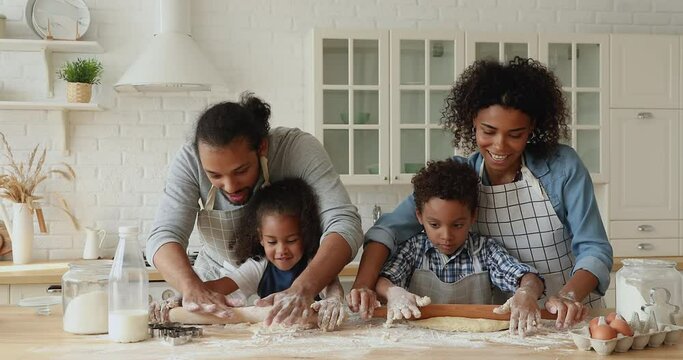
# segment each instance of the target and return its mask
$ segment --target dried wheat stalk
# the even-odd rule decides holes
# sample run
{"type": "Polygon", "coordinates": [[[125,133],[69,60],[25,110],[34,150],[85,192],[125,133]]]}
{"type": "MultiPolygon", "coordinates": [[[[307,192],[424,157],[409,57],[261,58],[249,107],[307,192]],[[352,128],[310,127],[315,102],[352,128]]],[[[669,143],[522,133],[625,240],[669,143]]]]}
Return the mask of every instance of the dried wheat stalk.
{"type": "MultiPolygon", "coordinates": [[[[57,168],[48,170],[44,170],[46,154],[46,150],[39,151],[39,147],[37,144],[29,154],[27,163],[17,162],[10,146],[4,134],[0,131],[0,146],[2,146],[2,155],[8,162],[6,165],[8,170],[8,174],[0,174],[0,198],[5,199],[18,203],[27,203],[32,210],[33,208],[33,203],[43,197],[33,194],[39,184],[48,179],[49,175],[54,173],[72,182],[75,177],[75,173],[70,165],[65,163],[59,163],[64,168],[57,168]]],[[[59,207],[68,214],[77,229],[78,227],[77,223],[73,214],[64,200],[64,208],[59,207]]]]}

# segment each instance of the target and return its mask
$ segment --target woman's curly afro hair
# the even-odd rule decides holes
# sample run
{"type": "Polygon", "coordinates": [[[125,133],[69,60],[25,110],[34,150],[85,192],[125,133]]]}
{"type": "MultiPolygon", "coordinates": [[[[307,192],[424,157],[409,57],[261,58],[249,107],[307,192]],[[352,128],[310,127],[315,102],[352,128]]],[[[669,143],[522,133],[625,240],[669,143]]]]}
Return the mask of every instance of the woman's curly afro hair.
{"type": "Polygon", "coordinates": [[[460,149],[470,152],[477,150],[474,126],[474,121],[480,110],[495,105],[516,109],[528,115],[534,128],[527,148],[537,154],[546,156],[556,148],[561,138],[568,138],[569,133],[567,123],[569,111],[564,100],[560,83],[554,74],[537,60],[516,57],[506,65],[490,60],[476,61],[462,73],[446,100],[446,107],[443,112],[442,125],[454,134],[453,145],[460,149]]]}
{"type": "Polygon", "coordinates": [[[426,166],[419,171],[412,179],[412,183],[414,188],[414,200],[418,211],[422,214],[424,204],[434,197],[445,200],[455,200],[460,202],[467,206],[473,214],[477,208],[479,189],[478,190],[479,178],[476,172],[466,163],[457,161],[453,159],[449,159],[441,161],[429,161],[426,166]]]}

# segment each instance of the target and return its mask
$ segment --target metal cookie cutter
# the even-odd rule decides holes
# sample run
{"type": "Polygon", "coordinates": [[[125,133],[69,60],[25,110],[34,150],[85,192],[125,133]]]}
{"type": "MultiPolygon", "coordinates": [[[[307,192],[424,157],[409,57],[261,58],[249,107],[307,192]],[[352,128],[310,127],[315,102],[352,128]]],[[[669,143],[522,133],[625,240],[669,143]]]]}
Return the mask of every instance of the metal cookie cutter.
{"type": "Polygon", "coordinates": [[[680,307],[671,303],[671,292],[666,288],[660,287],[650,288],[649,297],[650,301],[644,305],[641,306],[641,310],[646,313],[648,313],[648,309],[653,312],[657,309],[661,309],[665,312],[668,312],[670,324],[675,324],[676,315],[679,311],[680,307]]]}
{"type": "Polygon", "coordinates": [[[201,337],[203,334],[203,329],[199,327],[189,326],[184,326],[179,323],[174,323],[156,324],[150,323],[148,326],[150,336],[154,338],[160,338],[165,343],[172,345],[179,345],[187,343],[193,338],[201,337]]]}

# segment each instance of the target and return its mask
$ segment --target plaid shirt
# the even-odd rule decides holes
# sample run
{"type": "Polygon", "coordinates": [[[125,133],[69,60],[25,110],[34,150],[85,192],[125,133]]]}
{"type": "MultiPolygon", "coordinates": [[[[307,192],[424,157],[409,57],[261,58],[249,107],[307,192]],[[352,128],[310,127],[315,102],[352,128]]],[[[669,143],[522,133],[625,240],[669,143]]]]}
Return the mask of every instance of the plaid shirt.
{"type": "Polygon", "coordinates": [[[436,274],[441,281],[448,283],[453,283],[469,275],[474,273],[473,258],[468,247],[472,244],[475,250],[484,242],[477,256],[483,271],[489,271],[490,282],[496,287],[506,292],[514,292],[517,288],[521,277],[528,272],[538,274],[537,270],[530,266],[520,262],[508,253],[506,249],[493,239],[470,232],[468,241],[450,257],[439,252],[424,232],[412,237],[402,244],[397,253],[384,266],[380,275],[388,279],[395,285],[407,288],[415,269],[422,268],[423,257],[425,253],[429,262],[429,270],[436,274]]]}

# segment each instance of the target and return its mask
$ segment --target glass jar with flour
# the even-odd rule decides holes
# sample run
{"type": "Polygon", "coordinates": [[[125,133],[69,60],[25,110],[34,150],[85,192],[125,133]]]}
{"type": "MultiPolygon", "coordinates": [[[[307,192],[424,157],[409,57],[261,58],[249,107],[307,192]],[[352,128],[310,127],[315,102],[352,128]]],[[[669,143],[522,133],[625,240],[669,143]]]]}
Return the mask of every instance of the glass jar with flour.
{"type": "Polygon", "coordinates": [[[113,262],[102,260],[82,261],[69,264],[69,269],[62,277],[62,299],[64,312],[63,319],[63,327],[64,331],[76,334],[103,334],[108,332],[108,279],[111,268],[113,262]]]}
{"type": "Polygon", "coordinates": [[[634,312],[638,312],[640,320],[649,318],[650,312],[654,312],[658,323],[680,324],[682,319],[680,309],[683,304],[682,294],[683,278],[676,268],[676,263],[672,261],[634,258],[622,260],[623,266],[616,274],[616,302],[617,312],[629,320],[634,312]]]}

